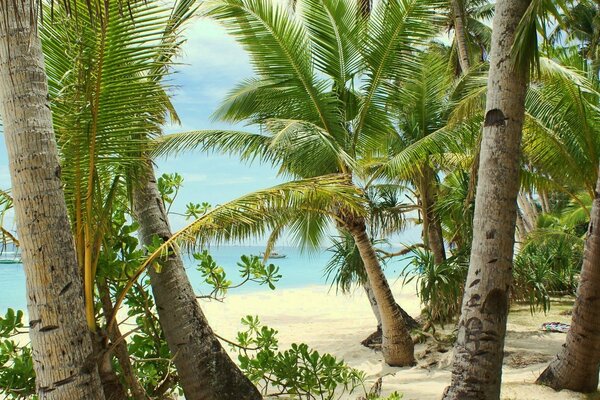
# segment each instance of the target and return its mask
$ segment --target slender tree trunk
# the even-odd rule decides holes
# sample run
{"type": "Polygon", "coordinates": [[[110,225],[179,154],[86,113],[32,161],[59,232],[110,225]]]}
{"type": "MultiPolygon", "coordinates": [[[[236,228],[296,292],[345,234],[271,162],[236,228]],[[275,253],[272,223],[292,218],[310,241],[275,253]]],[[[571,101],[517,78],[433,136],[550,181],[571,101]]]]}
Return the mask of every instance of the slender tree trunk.
{"type": "Polygon", "coordinates": [[[523,213],[523,219],[528,233],[535,229],[537,225],[538,213],[533,202],[526,194],[521,192],[518,196],[517,202],[519,206],[523,213]]]}
{"type": "MultiPolygon", "coordinates": [[[[241,372],[222,347],[209,325],[199,305],[185,270],[181,256],[172,253],[166,261],[161,261],[163,270],[159,273],[152,267],[149,271],[152,288],[161,325],[164,331],[187,400],[257,400],[262,398],[258,390],[241,372]]],[[[158,190],[153,170],[149,164],[145,175],[134,189],[133,201],[135,214],[140,227],[141,242],[145,245],[151,244],[154,236],[164,239],[170,238],[172,234],[168,223],[168,219],[158,190]]]]}
{"type": "MultiPolygon", "coordinates": [[[[377,330],[371,334],[361,342],[363,345],[368,347],[374,343],[381,343],[382,337],[382,322],[378,304],[373,290],[369,281],[363,284],[363,288],[367,296],[374,315],[377,321],[377,330]]],[[[408,331],[414,329],[421,327],[419,323],[396,303],[396,305],[399,309],[408,331]]]]}
{"type": "Polygon", "coordinates": [[[107,342],[105,332],[98,329],[95,332],[91,333],[93,341],[96,361],[105,399],[108,400],[127,400],[128,398],[126,391],[115,372],[111,361],[111,356],[108,351],[106,345],[107,342]]]}
{"type": "Polygon", "coordinates": [[[378,306],[382,324],[382,352],[386,363],[391,366],[405,366],[414,364],[414,345],[399,307],[396,303],[388,283],[367,233],[364,219],[356,217],[346,217],[344,222],[347,230],[353,237],[364,264],[370,284],[378,306]]]}
{"type": "Polygon", "coordinates": [[[567,335],[566,342],[561,351],[540,376],[536,382],[552,387],[557,390],[568,389],[580,392],[593,392],[598,389],[600,358],[600,196],[600,179],[599,177],[588,231],[580,280],[577,296],[572,315],[571,327],[567,335]]]}
{"type": "Polygon", "coordinates": [[[434,257],[434,261],[436,265],[443,263],[446,259],[445,247],[444,243],[442,227],[440,222],[434,210],[436,199],[435,193],[437,189],[435,181],[434,172],[431,168],[424,166],[424,174],[419,185],[419,189],[421,196],[421,201],[423,220],[423,238],[434,257]]]}
{"type": "Polygon", "coordinates": [[[548,193],[545,191],[540,191],[539,194],[540,201],[542,208],[542,212],[547,214],[551,212],[551,208],[550,203],[548,196],[548,193]]]}
{"type": "Polygon", "coordinates": [[[443,399],[478,400],[499,400],[505,335],[508,309],[508,294],[512,279],[512,264],[517,210],[516,203],[519,187],[519,161],[527,77],[527,73],[516,69],[511,56],[516,29],[530,2],[523,0],[501,0],[496,3],[496,10],[494,18],[487,98],[474,217],[474,234],[469,268],[454,354],[451,386],[446,389],[443,399]]]}
{"type": "Polygon", "coordinates": [[[525,241],[528,233],[525,227],[525,225],[522,217],[518,209],[517,211],[516,226],[516,232],[515,236],[516,240],[516,245],[517,249],[520,249],[525,241]]]}
{"type": "Polygon", "coordinates": [[[463,74],[467,72],[470,68],[470,62],[466,28],[465,26],[466,18],[463,1],[459,0],[453,0],[451,1],[453,16],[455,37],[458,53],[460,66],[463,74]]]}
{"type": "Polygon", "coordinates": [[[382,326],[381,315],[379,311],[379,307],[373,290],[369,281],[367,280],[363,285],[363,289],[364,289],[368,299],[374,315],[377,321],[377,331],[380,331],[382,326]]]}
{"type": "MultiPolygon", "coordinates": [[[[121,339],[122,335],[118,325],[114,325],[111,332],[107,333],[111,342],[114,346],[114,353],[118,361],[122,371],[124,379],[132,394],[133,399],[138,400],[146,400],[147,398],[144,390],[136,376],[127,347],[127,343],[121,339]]],[[[111,300],[109,288],[106,278],[101,278],[98,282],[98,290],[104,315],[110,318],[114,312],[114,308],[111,300]]],[[[110,359],[110,355],[106,356],[110,359]]],[[[106,396],[108,400],[109,396],[106,396]]]]}
{"type": "Polygon", "coordinates": [[[102,389],[92,351],[92,341],[85,321],[82,284],[78,269],[76,255],[60,178],[60,168],[49,105],[47,83],[41,47],[32,11],[38,5],[30,0],[0,0],[0,110],[4,126],[4,136],[7,147],[18,233],[26,277],[28,308],[37,391],[40,399],[74,400],[85,399],[103,400],[102,389]]]}

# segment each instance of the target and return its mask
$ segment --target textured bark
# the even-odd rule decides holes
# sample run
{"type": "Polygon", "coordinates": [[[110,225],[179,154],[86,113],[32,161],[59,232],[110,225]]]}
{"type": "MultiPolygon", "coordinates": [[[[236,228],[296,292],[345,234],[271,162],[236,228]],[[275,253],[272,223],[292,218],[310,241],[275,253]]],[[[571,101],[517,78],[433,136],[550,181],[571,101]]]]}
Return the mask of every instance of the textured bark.
{"type": "Polygon", "coordinates": [[[421,204],[423,220],[423,239],[427,246],[433,254],[435,264],[438,265],[444,262],[446,258],[442,227],[438,217],[435,212],[436,192],[437,188],[435,178],[435,172],[430,168],[426,166],[423,169],[423,175],[419,183],[419,189],[421,197],[421,204]]]}
{"type": "Polygon", "coordinates": [[[5,142],[7,147],[18,234],[26,278],[28,309],[37,390],[40,399],[60,400],[103,399],[101,384],[93,357],[92,341],[85,321],[82,286],[64,196],[61,186],[59,161],[49,105],[47,81],[40,43],[32,13],[37,4],[30,0],[0,0],[0,111],[3,121],[5,142]]]}
{"type": "Polygon", "coordinates": [[[348,217],[344,220],[346,229],[353,237],[364,264],[370,284],[378,306],[382,324],[382,351],[385,362],[391,366],[401,366],[414,365],[414,345],[400,310],[394,299],[388,283],[371,242],[368,238],[364,219],[356,217],[348,217]]]}
{"type": "Polygon", "coordinates": [[[503,353],[508,307],[508,294],[512,279],[512,263],[517,209],[516,202],[519,189],[519,161],[527,77],[527,73],[516,69],[510,55],[517,26],[530,2],[521,0],[502,0],[497,2],[494,19],[488,88],[474,217],[474,234],[469,268],[454,354],[451,386],[446,389],[443,399],[478,400],[498,399],[500,394],[503,353]]]}
{"type": "Polygon", "coordinates": [[[465,12],[462,1],[458,0],[451,0],[454,25],[454,30],[459,59],[459,64],[463,73],[466,73],[470,68],[470,62],[468,44],[465,23],[466,19],[465,12]]]}
{"type": "Polygon", "coordinates": [[[379,311],[379,307],[375,295],[370,283],[367,279],[367,282],[363,283],[363,289],[364,289],[368,299],[374,315],[377,321],[377,331],[381,330],[382,323],[381,320],[381,315],[379,311]]]}
{"type": "Polygon", "coordinates": [[[548,197],[548,193],[545,191],[540,191],[539,195],[540,201],[542,208],[542,212],[545,213],[549,213],[551,212],[551,208],[550,201],[548,197]]]}
{"type": "Polygon", "coordinates": [[[527,236],[528,232],[525,227],[523,219],[519,211],[517,211],[516,224],[516,232],[515,236],[516,242],[516,249],[520,249],[525,241],[527,236]]]}
{"type": "MultiPolygon", "coordinates": [[[[380,344],[382,340],[382,322],[378,304],[370,282],[363,283],[363,288],[367,296],[374,315],[377,321],[377,330],[371,334],[360,343],[367,347],[371,347],[374,344],[380,344]]],[[[396,303],[399,310],[406,325],[406,329],[410,331],[414,329],[420,328],[420,324],[396,303]]]]}
{"type": "Polygon", "coordinates": [[[597,391],[598,387],[600,359],[600,219],[600,180],[599,178],[585,246],[584,257],[577,296],[572,315],[571,327],[567,335],[566,342],[561,351],[540,376],[536,382],[558,389],[568,389],[584,393],[597,391]]]}
{"type": "MultiPolygon", "coordinates": [[[[241,372],[222,347],[209,325],[198,303],[194,292],[186,273],[181,256],[172,253],[166,261],[161,261],[162,271],[158,274],[153,267],[149,271],[153,292],[161,325],[165,334],[187,400],[257,400],[262,398],[259,392],[254,386],[241,372]]],[[[166,240],[172,235],[165,210],[158,190],[153,170],[150,165],[146,174],[138,186],[134,188],[134,211],[140,227],[141,242],[146,245],[151,244],[154,235],[166,240]]]]}
{"type": "Polygon", "coordinates": [[[525,228],[528,233],[532,231],[536,228],[537,225],[538,213],[534,203],[533,205],[533,200],[528,197],[525,193],[522,192],[518,194],[517,203],[519,207],[522,212],[522,216],[525,228]]]}

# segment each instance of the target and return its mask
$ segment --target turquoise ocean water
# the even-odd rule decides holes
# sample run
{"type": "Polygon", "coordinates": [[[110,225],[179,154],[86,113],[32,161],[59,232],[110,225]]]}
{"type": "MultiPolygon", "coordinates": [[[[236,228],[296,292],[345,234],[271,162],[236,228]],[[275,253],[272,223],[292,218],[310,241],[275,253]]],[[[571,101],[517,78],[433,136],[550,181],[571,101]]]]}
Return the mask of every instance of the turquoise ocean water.
{"type": "MultiPolygon", "coordinates": [[[[279,266],[282,278],[276,285],[276,289],[297,288],[306,286],[327,284],[323,270],[332,254],[325,249],[308,253],[294,247],[277,247],[276,252],[286,254],[286,258],[269,260],[269,262],[279,266]]],[[[0,313],[4,314],[8,307],[26,310],[25,277],[21,264],[0,264],[0,313]]],[[[259,255],[265,248],[260,246],[223,246],[210,248],[210,253],[219,265],[224,268],[230,280],[235,284],[240,281],[237,263],[242,255],[259,255]]],[[[196,269],[197,262],[190,257],[186,257],[186,266],[190,279],[195,290],[199,294],[205,294],[209,293],[209,287],[203,281],[201,275],[196,269]]],[[[399,260],[387,263],[386,274],[390,280],[397,279],[401,270],[406,264],[406,260],[399,260]]],[[[263,286],[250,282],[244,286],[230,291],[231,294],[271,290],[267,286],[263,286]]]]}

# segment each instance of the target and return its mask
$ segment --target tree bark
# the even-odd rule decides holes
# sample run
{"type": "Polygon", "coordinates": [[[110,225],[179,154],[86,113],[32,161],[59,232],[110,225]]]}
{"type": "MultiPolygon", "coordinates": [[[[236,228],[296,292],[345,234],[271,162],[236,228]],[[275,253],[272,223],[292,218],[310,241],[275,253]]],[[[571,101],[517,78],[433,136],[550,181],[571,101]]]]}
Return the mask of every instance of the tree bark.
{"type": "Polygon", "coordinates": [[[381,315],[379,311],[379,307],[375,295],[371,286],[370,282],[367,280],[363,285],[363,289],[364,289],[368,299],[374,315],[377,321],[377,331],[380,331],[382,326],[381,315]]]}
{"type": "Polygon", "coordinates": [[[522,216],[527,233],[531,232],[536,228],[537,224],[538,214],[535,204],[532,204],[533,201],[524,193],[520,192],[518,196],[517,203],[522,211],[522,216]]]}
{"type": "MultiPolygon", "coordinates": [[[[152,289],[155,299],[160,322],[166,337],[187,400],[255,400],[263,399],[256,387],[246,378],[224,350],[209,325],[199,305],[180,256],[173,252],[167,260],[161,261],[162,270],[159,274],[152,266],[149,271],[152,289]]],[[[172,235],[168,222],[168,218],[158,190],[152,166],[150,164],[139,184],[134,187],[133,201],[135,214],[139,224],[140,239],[143,245],[150,245],[154,236],[167,240],[172,235]]]]}
{"type": "Polygon", "coordinates": [[[459,64],[463,74],[467,72],[470,68],[470,62],[468,44],[465,24],[466,20],[464,5],[460,0],[451,0],[454,24],[454,30],[459,59],[459,64]]]}
{"type": "Polygon", "coordinates": [[[60,168],[48,97],[47,79],[34,13],[37,3],[30,0],[0,0],[0,110],[4,126],[4,136],[7,147],[17,227],[26,279],[30,331],[37,390],[40,399],[58,400],[103,399],[102,389],[92,350],[92,343],[84,315],[83,292],[60,176],[60,168]]]}
{"type": "Polygon", "coordinates": [[[444,243],[442,227],[434,209],[436,200],[436,193],[437,188],[435,182],[435,172],[429,167],[424,165],[423,170],[424,172],[419,184],[419,189],[421,197],[421,201],[423,221],[423,238],[428,248],[433,253],[435,265],[441,265],[446,259],[445,247],[444,243]]]}
{"type": "Polygon", "coordinates": [[[396,303],[371,242],[368,237],[364,218],[346,216],[344,220],[345,226],[354,239],[364,264],[370,284],[378,306],[382,324],[382,351],[385,362],[391,366],[406,366],[415,364],[414,351],[414,345],[399,307],[396,303]]]}
{"type": "Polygon", "coordinates": [[[443,399],[478,400],[498,399],[500,394],[503,353],[508,307],[508,294],[512,279],[512,264],[517,210],[516,203],[519,187],[519,161],[527,77],[527,72],[515,68],[511,55],[516,29],[530,2],[523,0],[501,0],[496,3],[496,10],[494,18],[488,88],[474,217],[474,234],[469,268],[454,354],[451,386],[446,389],[443,399]]]}
{"type": "Polygon", "coordinates": [[[566,389],[587,393],[598,390],[600,358],[600,217],[600,178],[597,187],[585,247],[584,257],[577,296],[572,315],[571,327],[567,335],[566,342],[561,351],[540,376],[536,382],[552,387],[557,390],[566,389]]]}

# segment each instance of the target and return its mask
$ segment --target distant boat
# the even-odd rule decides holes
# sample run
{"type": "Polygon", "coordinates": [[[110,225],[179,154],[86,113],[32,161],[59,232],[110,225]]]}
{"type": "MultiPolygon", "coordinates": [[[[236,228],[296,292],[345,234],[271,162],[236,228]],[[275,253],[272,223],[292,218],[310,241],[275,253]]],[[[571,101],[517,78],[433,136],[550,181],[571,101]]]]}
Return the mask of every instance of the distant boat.
{"type": "Polygon", "coordinates": [[[23,262],[19,259],[0,259],[0,264],[20,264],[23,262]]]}
{"type": "MultiPolygon", "coordinates": [[[[271,252],[269,255],[268,259],[282,259],[287,257],[287,255],[278,253],[276,252],[271,252]]],[[[265,257],[265,253],[263,252],[261,252],[261,256],[265,257]]]]}

